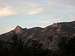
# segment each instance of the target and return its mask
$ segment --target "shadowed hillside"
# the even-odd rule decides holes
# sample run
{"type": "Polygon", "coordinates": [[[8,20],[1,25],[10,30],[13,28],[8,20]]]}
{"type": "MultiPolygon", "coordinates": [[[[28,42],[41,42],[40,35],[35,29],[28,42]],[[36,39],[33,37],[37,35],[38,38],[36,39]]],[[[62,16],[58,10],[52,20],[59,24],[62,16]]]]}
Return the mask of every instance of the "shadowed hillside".
{"type": "Polygon", "coordinates": [[[29,28],[31,29],[24,28],[20,28],[22,27],[18,26],[14,29],[7,33],[0,35],[0,55],[3,56],[75,56],[75,49],[74,51],[75,47],[75,21],[71,22],[67,22],[55,23],[52,25],[48,26],[44,28],[39,27],[29,28]]]}

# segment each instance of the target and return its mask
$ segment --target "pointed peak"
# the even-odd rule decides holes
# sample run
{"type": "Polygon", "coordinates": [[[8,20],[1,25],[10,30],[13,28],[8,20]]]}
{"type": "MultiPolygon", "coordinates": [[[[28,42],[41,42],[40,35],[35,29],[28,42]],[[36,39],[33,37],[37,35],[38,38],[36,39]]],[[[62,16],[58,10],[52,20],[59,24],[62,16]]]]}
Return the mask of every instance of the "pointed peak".
{"type": "Polygon", "coordinates": [[[15,32],[18,33],[24,32],[23,31],[22,27],[18,26],[15,28],[15,32]]]}
{"type": "Polygon", "coordinates": [[[22,26],[21,28],[18,24],[15,29],[20,28],[18,29],[22,29],[22,26]]]}

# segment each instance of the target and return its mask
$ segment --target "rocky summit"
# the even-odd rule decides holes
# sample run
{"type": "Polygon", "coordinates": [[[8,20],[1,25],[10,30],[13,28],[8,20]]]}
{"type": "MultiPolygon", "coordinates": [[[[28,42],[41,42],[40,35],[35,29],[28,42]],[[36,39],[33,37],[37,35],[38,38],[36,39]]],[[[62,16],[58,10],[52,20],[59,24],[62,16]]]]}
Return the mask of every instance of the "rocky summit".
{"type": "Polygon", "coordinates": [[[14,56],[75,56],[75,21],[71,21],[73,22],[65,22],[55,23],[52,25],[48,26],[44,28],[39,27],[29,28],[31,29],[24,28],[20,28],[22,27],[18,26],[14,29],[9,32],[8,32],[4,34],[0,35],[0,55],[3,56],[1,55],[14,56]]]}

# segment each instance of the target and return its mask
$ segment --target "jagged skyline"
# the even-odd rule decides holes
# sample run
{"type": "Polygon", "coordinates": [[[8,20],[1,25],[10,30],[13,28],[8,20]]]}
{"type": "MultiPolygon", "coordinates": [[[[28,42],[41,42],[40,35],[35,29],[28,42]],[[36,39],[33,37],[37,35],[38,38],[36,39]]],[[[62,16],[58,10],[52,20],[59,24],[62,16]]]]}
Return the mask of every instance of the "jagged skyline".
{"type": "Polygon", "coordinates": [[[73,0],[0,0],[0,34],[4,33],[5,32],[9,31],[14,28],[18,25],[20,25],[20,26],[25,28],[26,27],[30,28],[31,27],[38,27],[36,26],[40,27],[38,26],[43,27],[44,27],[53,23],[63,21],[71,21],[75,20],[74,18],[75,14],[75,1],[73,0]]]}

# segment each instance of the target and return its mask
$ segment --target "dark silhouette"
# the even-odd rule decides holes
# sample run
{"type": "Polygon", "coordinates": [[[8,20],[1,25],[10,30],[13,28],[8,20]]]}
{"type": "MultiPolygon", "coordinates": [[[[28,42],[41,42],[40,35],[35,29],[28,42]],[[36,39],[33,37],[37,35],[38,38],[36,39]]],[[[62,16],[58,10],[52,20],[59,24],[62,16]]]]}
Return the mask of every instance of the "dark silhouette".
{"type": "Polygon", "coordinates": [[[0,35],[0,56],[75,56],[75,21],[71,22],[66,22],[56,23],[52,25],[48,26],[44,28],[39,27],[31,28],[30,29],[24,28],[24,29],[19,26],[18,26],[13,30],[7,33],[0,35]]]}

